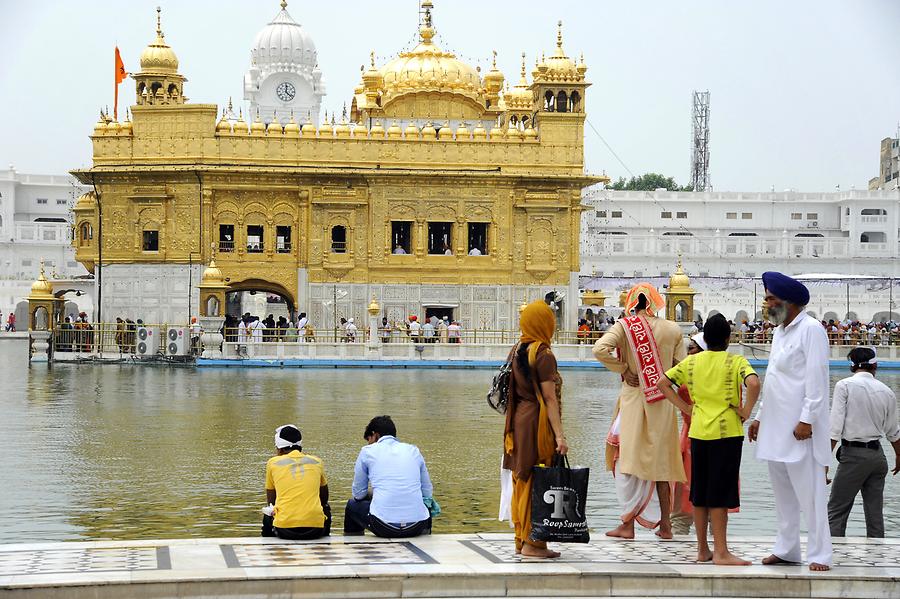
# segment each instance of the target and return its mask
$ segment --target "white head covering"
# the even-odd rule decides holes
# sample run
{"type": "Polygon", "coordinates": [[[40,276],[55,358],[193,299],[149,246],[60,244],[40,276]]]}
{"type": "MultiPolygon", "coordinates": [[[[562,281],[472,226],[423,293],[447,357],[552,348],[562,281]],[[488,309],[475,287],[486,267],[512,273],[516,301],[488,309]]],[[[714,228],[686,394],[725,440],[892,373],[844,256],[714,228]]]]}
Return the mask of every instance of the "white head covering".
{"type": "MultiPolygon", "coordinates": [[[[284,449],[295,445],[299,445],[300,441],[294,442],[289,441],[285,439],[280,436],[282,430],[287,427],[291,427],[299,431],[299,427],[295,426],[297,425],[290,424],[280,426],[275,429],[275,445],[277,449],[284,449]]],[[[302,440],[302,434],[301,437],[302,440]]]]}
{"type": "Polygon", "coordinates": [[[708,346],[705,340],[702,332],[700,332],[691,337],[691,340],[697,344],[702,350],[706,351],[708,350],[708,346]]]}

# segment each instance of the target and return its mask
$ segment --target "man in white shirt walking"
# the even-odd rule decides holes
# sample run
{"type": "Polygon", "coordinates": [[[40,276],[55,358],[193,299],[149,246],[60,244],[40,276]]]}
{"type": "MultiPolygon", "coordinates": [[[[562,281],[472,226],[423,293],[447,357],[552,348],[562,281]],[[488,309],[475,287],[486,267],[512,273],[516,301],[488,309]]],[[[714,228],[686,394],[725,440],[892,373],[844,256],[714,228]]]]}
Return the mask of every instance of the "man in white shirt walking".
{"type": "Polygon", "coordinates": [[[773,553],[762,561],[764,565],[801,563],[800,516],[802,511],[808,531],[807,558],[811,571],[828,571],[832,564],[832,548],[827,509],[826,468],[830,463],[829,430],[829,350],[827,335],[820,323],[804,311],[810,300],[808,289],[798,281],[778,272],[766,272],[761,276],[766,290],[765,300],[769,319],[776,325],[759,410],[748,431],[750,442],[758,441],[756,458],[767,461],[775,500],[778,530],[773,553]]]}
{"type": "Polygon", "coordinates": [[[875,349],[860,346],[849,353],[852,376],[839,381],[835,384],[831,414],[831,449],[839,443],[837,472],[833,482],[828,507],[831,536],[844,537],[848,518],[858,492],[862,494],[867,533],[868,538],[884,538],[883,494],[888,465],[880,441],[884,435],[892,445],[895,453],[894,476],[900,471],[900,425],[897,414],[897,397],[891,389],[876,379],[877,361],[875,349]]]}

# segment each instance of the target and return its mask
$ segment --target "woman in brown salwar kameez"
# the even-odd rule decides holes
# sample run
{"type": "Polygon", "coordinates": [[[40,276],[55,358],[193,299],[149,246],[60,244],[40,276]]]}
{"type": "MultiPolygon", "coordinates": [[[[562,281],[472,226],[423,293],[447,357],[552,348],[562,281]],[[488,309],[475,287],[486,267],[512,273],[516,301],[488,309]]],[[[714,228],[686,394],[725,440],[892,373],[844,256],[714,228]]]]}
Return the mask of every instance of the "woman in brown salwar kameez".
{"type": "Polygon", "coordinates": [[[532,468],[539,464],[550,465],[554,453],[567,454],[568,448],[562,427],[560,394],[562,381],[557,369],[557,362],[550,349],[551,341],[555,328],[555,317],[547,304],[539,300],[528,305],[520,315],[521,338],[513,361],[509,400],[504,433],[504,468],[512,471],[513,486],[511,512],[515,531],[516,552],[528,557],[555,558],[561,554],[547,548],[546,542],[531,540],[531,512],[532,468]]]}

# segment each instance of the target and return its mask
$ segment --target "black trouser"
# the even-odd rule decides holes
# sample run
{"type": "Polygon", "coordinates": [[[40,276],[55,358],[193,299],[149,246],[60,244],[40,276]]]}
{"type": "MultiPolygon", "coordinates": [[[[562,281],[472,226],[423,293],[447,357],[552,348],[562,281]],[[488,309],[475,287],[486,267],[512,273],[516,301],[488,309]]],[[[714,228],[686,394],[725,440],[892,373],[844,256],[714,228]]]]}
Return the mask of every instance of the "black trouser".
{"type": "Polygon", "coordinates": [[[262,526],[261,536],[266,537],[276,537],[287,540],[308,540],[315,539],[330,535],[331,521],[332,520],[330,506],[326,504],[322,507],[326,518],[322,528],[312,527],[278,528],[274,527],[274,518],[271,516],[264,515],[262,526]]]}
{"type": "Polygon", "coordinates": [[[363,534],[366,528],[376,536],[386,538],[406,538],[419,536],[425,534],[431,534],[432,523],[430,515],[426,520],[413,523],[400,527],[384,522],[369,513],[371,500],[362,500],[350,499],[345,509],[344,534],[363,534]]]}

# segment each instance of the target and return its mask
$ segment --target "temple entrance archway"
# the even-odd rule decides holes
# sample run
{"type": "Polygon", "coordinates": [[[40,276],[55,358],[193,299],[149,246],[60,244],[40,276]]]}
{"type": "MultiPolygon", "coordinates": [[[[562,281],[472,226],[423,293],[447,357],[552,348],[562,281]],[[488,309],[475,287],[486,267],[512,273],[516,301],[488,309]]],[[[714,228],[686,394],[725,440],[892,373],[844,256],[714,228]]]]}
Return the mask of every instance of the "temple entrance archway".
{"type": "Polygon", "coordinates": [[[230,283],[226,296],[225,314],[235,317],[239,317],[247,312],[264,320],[271,313],[276,319],[280,316],[285,316],[290,322],[295,322],[296,310],[295,299],[289,291],[279,284],[259,279],[248,279],[243,281],[230,283]]]}

